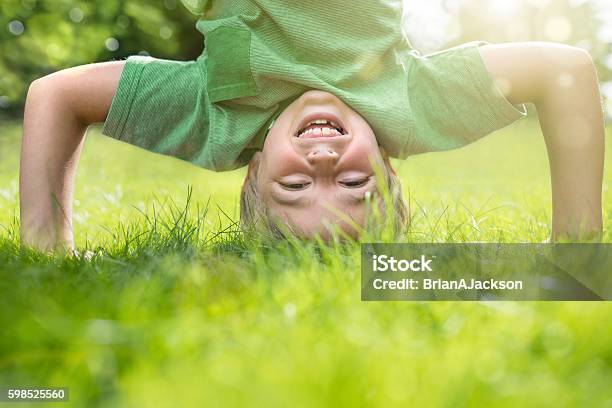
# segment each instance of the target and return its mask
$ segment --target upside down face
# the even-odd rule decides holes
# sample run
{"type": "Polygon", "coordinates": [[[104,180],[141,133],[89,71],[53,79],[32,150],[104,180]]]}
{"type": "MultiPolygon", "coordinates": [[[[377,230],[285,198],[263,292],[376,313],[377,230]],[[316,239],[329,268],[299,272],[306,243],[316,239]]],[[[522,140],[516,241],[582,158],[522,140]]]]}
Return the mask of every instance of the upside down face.
{"type": "Polygon", "coordinates": [[[320,91],[308,91],[286,108],[276,120],[265,141],[263,149],[254,158],[256,165],[249,168],[257,170],[257,184],[262,198],[268,207],[270,214],[286,224],[300,235],[306,237],[320,236],[325,239],[329,237],[331,227],[336,226],[354,238],[358,232],[354,224],[362,226],[365,220],[365,197],[377,189],[374,167],[384,168],[384,161],[373,131],[367,122],[356,112],[331,93],[320,91]]]}

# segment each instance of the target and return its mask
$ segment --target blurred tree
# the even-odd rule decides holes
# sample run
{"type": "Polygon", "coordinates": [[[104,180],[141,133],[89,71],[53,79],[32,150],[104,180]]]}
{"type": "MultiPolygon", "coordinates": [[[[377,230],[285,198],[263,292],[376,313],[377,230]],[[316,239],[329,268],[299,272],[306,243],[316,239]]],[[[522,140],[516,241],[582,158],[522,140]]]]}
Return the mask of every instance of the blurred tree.
{"type": "Polygon", "coordinates": [[[202,35],[195,29],[196,16],[191,14],[176,0],[102,0],[94,2],[87,0],[0,0],[0,111],[7,115],[20,116],[28,85],[32,80],[63,68],[82,64],[119,59],[135,54],[150,54],[160,58],[184,60],[193,59],[201,53],[203,45],[202,35]]]}

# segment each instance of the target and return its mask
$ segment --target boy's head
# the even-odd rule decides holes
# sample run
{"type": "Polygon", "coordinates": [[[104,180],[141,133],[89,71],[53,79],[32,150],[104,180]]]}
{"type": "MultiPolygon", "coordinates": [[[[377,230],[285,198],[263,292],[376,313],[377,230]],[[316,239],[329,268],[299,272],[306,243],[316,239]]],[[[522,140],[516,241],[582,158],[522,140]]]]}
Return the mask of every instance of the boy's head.
{"type": "Polygon", "coordinates": [[[308,91],[287,107],[275,121],[268,134],[261,152],[256,153],[249,164],[248,172],[241,192],[241,224],[247,228],[265,229],[273,235],[281,235],[284,228],[299,236],[329,238],[331,226],[335,226],[354,238],[366,219],[366,196],[374,197],[373,204],[378,205],[384,215],[395,217],[395,227],[404,225],[407,217],[407,209],[401,193],[399,181],[392,168],[385,152],[380,149],[374,134],[368,123],[357,113],[332,94],[321,91],[308,91]],[[395,207],[389,211],[384,206],[374,169],[381,169],[390,198],[387,202],[395,207]]]}

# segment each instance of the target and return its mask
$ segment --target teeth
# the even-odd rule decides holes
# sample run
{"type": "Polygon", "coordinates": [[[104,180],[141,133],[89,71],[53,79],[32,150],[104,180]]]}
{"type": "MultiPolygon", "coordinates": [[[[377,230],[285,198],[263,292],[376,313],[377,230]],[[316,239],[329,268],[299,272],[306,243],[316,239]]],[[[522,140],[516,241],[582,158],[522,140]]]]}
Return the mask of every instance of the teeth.
{"type": "Polygon", "coordinates": [[[334,135],[341,135],[341,134],[337,129],[330,127],[325,127],[321,128],[312,128],[300,133],[299,136],[306,136],[311,135],[317,137],[321,136],[328,137],[334,135]]]}
{"type": "Polygon", "coordinates": [[[315,125],[323,125],[328,124],[333,127],[339,127],[335,122],[326,120],[324,119],[317,119],[319,120],[312,121],[307,124],[306,127],[308,126],[315,125]]]}
{"type": "Polygon", "coordinates": [[[299,137],[307,135],[312,135],[316,137],[323,136],[341,135],[344,133],[338,129],[342,129],[337,123],[323,119],[318,119],[308,123],[304,128],[315,125],[329,125],[327,126],[314,128],[303,131],[298,134],[298,138],[299,137]]]}

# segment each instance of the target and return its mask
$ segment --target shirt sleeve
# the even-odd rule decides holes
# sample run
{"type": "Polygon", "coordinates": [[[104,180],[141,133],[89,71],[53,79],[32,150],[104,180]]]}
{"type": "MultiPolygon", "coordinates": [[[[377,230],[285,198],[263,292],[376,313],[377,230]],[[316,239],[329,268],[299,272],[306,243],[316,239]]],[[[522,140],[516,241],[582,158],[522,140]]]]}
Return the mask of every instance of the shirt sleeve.
{"type": "Polygon", "coordinates": [[[415,57],[412,61],[409,73],[408,89],[411,110],[414,122],[414,128],[406,150],[408,154],[445,150],[457,148],[473,142],[494,131],[510,124],[526,115],[525,105],[514,105],[510,103],[495,84],[483,61],[478,48],[487,43],[481,42],[472,42],[429,55],[415,57]]]}
{"type": "Polygon", "coordinates": [[[106,135],[153,152],[175,157],[209,169],[211,164],[208,142],[209,106],[206,90],[206,73],[199,61],[190,61],[186,62],[163,60],[148,57],[134,56],[127,59],[102,132],[106,135]]]}

